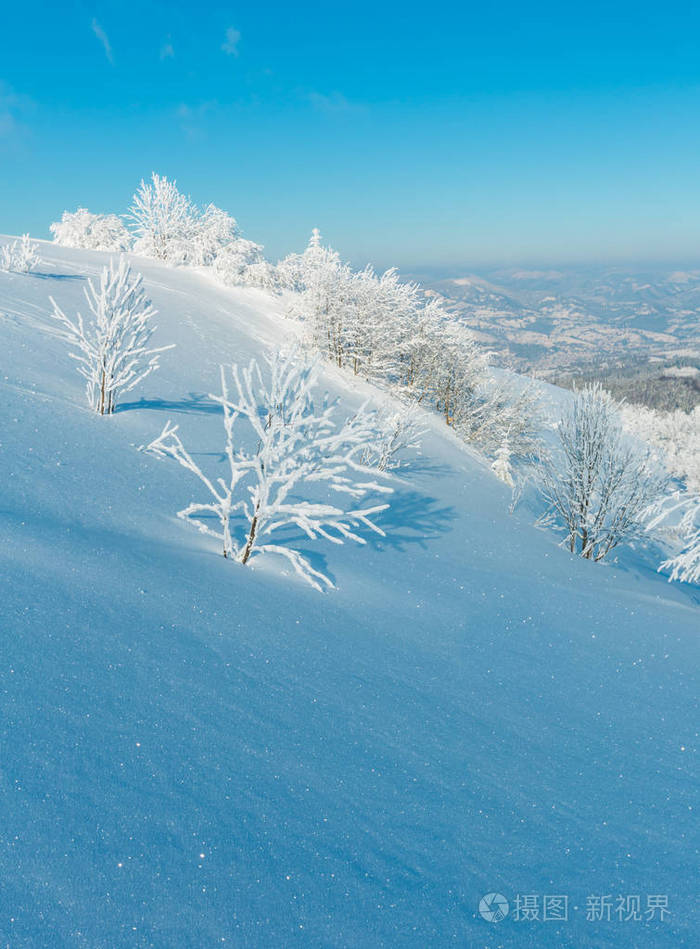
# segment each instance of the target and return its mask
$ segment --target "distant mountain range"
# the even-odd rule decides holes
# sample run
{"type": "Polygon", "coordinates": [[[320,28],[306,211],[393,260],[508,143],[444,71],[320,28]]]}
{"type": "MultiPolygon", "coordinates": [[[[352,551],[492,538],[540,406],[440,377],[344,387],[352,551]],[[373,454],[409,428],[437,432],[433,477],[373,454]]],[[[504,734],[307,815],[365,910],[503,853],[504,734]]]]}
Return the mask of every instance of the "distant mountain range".
{"type": "Polygon", "coordinates": [[[637,269],[603,266],[536,270],[519,268],[491,270],[479,274],[426,272],[410,274],[433,293],[440,295],[458,318],[468,324],[485,345],[514,367],[547,376],[582,368],[608,368],[652,361],[693,363],[700,359],[700,269],[687,270],[649,267],[637,269]]]}

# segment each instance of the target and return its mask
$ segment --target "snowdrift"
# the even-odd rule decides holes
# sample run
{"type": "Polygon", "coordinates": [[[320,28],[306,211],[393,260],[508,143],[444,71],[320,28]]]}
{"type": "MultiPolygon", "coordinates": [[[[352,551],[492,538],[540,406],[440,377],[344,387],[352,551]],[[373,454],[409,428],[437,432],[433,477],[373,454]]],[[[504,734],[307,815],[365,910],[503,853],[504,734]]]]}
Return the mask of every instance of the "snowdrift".
{"type": "MultiPolygon", "coordinates": [[[[113,417],[97,417],[84,403],[83,383],[48,317],[50,293],[67,313],[82,307],[85,278],[98,273],[109,255],[40,245],[43,263],[35,275],[0,274],[0,371],[2,803],[0,862],[0,933],[4,945],[16,947],[429,946],[675,947],[693,944],[693,782],[697,591],[669,584],[631,552],[614,565],[594,565],[566,554],[524,507],[508,515],[509,490],[434,418],[419,453],[397,481],[390,509],[378,519],[387,537],[369,536],[365,547],[299,543],[299,549],[330,574],[338,589],[321,596],[272,557],[249,570],[223,560],[214,541],[191,530],[175,514],[197,496],[198,486],[176,464],[139,452],[171,418],[197,458],[215,474],[223,443],[219,410],[205,396],[216,389],[219,363],[246,362],[294,332],[279,300],[260,291],[223,289],[197,274],[133,258],[157,310],[157,345],[177,344],[113,417]],[[516,894],[568,894],[568,921],[516,920],[516,894]],[[481,918],[478,900],[491,891],[506,895],[511,913],[498,924],[481,918]],[[642,920],[618,920],[614,901],[627,894],[641,894],[642,920]],[[587,897],[612,896],[611,920],[586,920],[587,897]],[[670,916],[646,919],[646,895],[667,894],[670,916]]],[[[328,370],[324,382],[350,412],[372,392],[328,370]]]]}

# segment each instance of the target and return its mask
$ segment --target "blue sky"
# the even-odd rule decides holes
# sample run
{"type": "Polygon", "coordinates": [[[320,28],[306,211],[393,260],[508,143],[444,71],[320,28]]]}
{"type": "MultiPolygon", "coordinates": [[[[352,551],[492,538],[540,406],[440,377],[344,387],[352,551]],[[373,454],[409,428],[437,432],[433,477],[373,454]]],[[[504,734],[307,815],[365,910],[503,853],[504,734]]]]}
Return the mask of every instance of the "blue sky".
{"type": "Polygon", "coordinates": [[[700,7],[689,2],[529,3],[412,3],[294,4],[131,3],[127,2],[8,4],[0,33],[0,231],[47,236],[48,224],[66,208],[123,211],[139,179],[154,170],[172,177],[198,202],[213,201],[236,215],[246,235],[262,242],[273,257],[302,246],[313,225],[356,264],[463,267],[526,262],[640,259],[691,260],[700,253],[700,7]]]}

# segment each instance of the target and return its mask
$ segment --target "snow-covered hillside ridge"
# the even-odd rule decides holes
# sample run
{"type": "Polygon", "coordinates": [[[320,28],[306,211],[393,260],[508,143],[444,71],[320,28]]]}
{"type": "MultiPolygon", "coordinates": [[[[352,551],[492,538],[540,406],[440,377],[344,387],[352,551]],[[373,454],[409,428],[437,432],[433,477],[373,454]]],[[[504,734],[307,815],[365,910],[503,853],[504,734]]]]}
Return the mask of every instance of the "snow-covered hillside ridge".
{"type": "MultiPolygon", "coordinates": [[[[111,416],[99,416],[85,404],[84,385],[51,316],[50,295],[67,314],[85,308],[86,277],[97,278],[110,255],[40,244],[41,263],[34,273],[0,273],[0,425],[2,636],[2,795],[0,933],[7,946],[472,946],[691,946],[698,925],[690,909],[695,866],[693,765],[698,590],[670,583],[628,548],[614,566],[595,565],[560,549],[556,536],[533,527],[534,513],[525,503],[509,516],[510,489],[435,416],[425,414],[423,444],[394,479],[389,508],[376,517],[386,537],[367,532],[365,546],[310,543],[299,531],[293,542],[338,588],[323,596],[271,558],[246,569],[222,557],[217,543],[175,516],[196,497],[197,485],[177,463],[142,451],[171,419],[196,461],[215,477],[224,470],[222,412],[207,396],[218,389],[219,366],[259,359],[294,333],[282,299],[261,290],[223,287],[197,273],[131,257],[157,312],[154,345],[176,345],[111,416]],[[484,920],[478,911],[480,897],[495,890],[515,905],[517,894],[568,894],[568,921],[484,920]],[[587,898],[640,894],[641,920],[587,920],[587,898]],[[648,895],[668,895],[669,916],[645,916],[648,895]]],[[[325,366],[321,382],[349,416],[378,391],[325,366]]]]}

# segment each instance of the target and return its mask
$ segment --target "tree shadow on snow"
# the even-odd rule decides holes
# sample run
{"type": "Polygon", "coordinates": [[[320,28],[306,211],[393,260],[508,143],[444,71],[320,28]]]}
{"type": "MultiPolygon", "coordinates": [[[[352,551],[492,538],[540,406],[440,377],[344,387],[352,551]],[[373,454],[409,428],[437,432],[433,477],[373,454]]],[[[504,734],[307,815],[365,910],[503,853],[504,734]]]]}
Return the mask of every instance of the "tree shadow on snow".
{"type": "Polygon", "coordinates": [[[212,414],[221,413],[221,406],[211,401],[207,394],[189,393],[189,398],[180,400],[148,399],[142,398],[138,401],[126,402],[117,405],[115,413],[138,410],[153,410],[177,412],[183,414],[193,414],[197,413],[212,414]]]}
{"type": "Polygon", "coordinates": [[[27,276],[43,280],[73,281],[74,280],[87,280],[86,276],[82,274],[43,273],[41,272],[30,272],[27,276]]]}
{"type": "MultiPolygon", "coordinates": [[[[425,548],[426,542],[449,530],[457,515],[453,507],[441,506],[436,499],[411,491],[373,497],[362,503],[362,507],[385,503],[390,507],[371,518],[386,533],[383,537],[362,526],[354,529],[369,545],[379,549],[388,547],[401,551],[416,543],[425,548]]],[[[319,554],[319,547],[303,548],[309,542],[306,535],[295,527],[289,526],[272,533],[268,542],[277,542],[295,549],[308,559],[314,567],[329,575],[325,557],[319,554]]],[[[332,558],[332,546],[321,539],[319,545],[332,558]]],[[[355,546],[353,541],[349,540],[345,544],[355,546]]]]}
{"type": "Polygon", "coordinates": [[[446,464],[434,461],[427,456],[418,455],[407,461],[402,460],[399,468],[395,469],[395,473],[400,479],[404,474],[417,475],[423,474],[438,475],[447,474],[453,470],[452,467],[446,464]]]}
{"type": "MultiPolygon", "coordinates": [[[[425,548],[428,541],[449,530],[451,524],[456,518],[456,510],[450,506],[440,506],[437,499],[423,495],[418,492],[407,491],[384,497],[380,496],[371,499],[371,503],[382,503],[385,499],[391,505],[388,509],[376,515],[373,520],[387,535],[382,537],[365,528],[360,527],[355,529],[374,549],[391,548],[402,552],[414,543],[425,548]]],[[[320,538],[316,543],[312,542],[304,532],[295,526],[289,525],[260,538],[260,543],[280,544],[297,552],[307,559],[313,568],[326,576],[335,584],[336,578],[329,564],[334,562],[335,546],[320,538]]],[[[231,516],[231,533],[240,543],[245,537],[249,525],[240,514],[231,516]]],[[[295,570],[282,555],[268,555],[270,560],[274,559],[286,573],[293,575],[295,570]]],[[[218,527],[218,520],[212,515],[203,514],[200,519],[211,522],[212,527],[218,527]]],[[[353,541],[347,540],[343,542],[351,547],[355,546],[353,541]]]]}
{"type": "Polygon", "coordinates": [[[385,538],[377,538],[377,545],[393,548],[403,552],[409,545],[418,544],[422,547],[426,547],[426,542],[448,531],[452,522],[457,518],[455,508],[451,506],[441,506],[437,499],[414,491],[397,492],[385,498],[390,507],[377,516],[375,523],[387,533],[385,538]]]}

